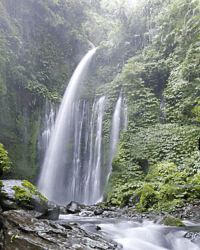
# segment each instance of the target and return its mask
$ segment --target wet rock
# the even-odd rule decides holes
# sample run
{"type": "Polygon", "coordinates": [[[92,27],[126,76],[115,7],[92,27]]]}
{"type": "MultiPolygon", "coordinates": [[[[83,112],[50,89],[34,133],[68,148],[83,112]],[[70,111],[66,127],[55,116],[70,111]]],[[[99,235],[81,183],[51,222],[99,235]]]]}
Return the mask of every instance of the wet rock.
{"type": "Polygon", "coordinates": [[[60,214],[64,214],[63,215],[67,214],[67,211],[65,206],[60,206],[60,214]]]}
{"type": "Polygon", "coordinates": [[[192,240],[195,236],[195,233],[193,232],[187,232],[184,236],[184,237],[192,240]]]}
{"type": "Polygon", "coordinates": [[[92,211],[83,211],[78,215],[85,217],[92,217],[94,214],[94,212],[92,211]]]}
{"type": "Polygon", "coordinates": [[[198,232],[188,232],[183,236],[188,239],[189,239],[193,242],[199,245],[200,243],[200,233],[198,232]]]}
{"type": "Polygon", "coordinates": [[[34,210],[40,213],[39,217],[37,218],[46,219],[57,220],[59,216],[60,212],[60,209],[58,205],[44,198],[36,188],[31,184],[27,182],[19,180],[3,180],[2,182],[3,186],[1,190],[2,195],[3,197],[1,200],[1,204],[3,211],[23,209],[30,210],[34,210]],[[35,193],[27,186],[30,185],[30,187],[35,189],[37,194],[33,194],[35,193]]]}
{"type": "Polygon", "coordinates": [[[92,250],[94,249],[111,250],[117,249],[117,242],[109,242],[101,236],[97,234],[90,233],[77,226],[68,225],[68,224],[64,222],[45,220],[39,220],[34,217],[30,214],[23,210],[12,210],[4,212],[0,215],[0,225],[2,232],[0,242],[1,249],[8,250],[14,250],[18,249],[23,250],[44,250],[53,249],[57,250],[68,249],[92,250]]]}
{"type": "Polygon", "coordinates": [[[94,211],[95,216],[96,215],[100,215],[103,214],[104,210],[102,209],[98,209],[94,211]]]}
{"type": "Polygon", "coordinates": [[[66,209],[67,213],[74,214],[81,212],[81,209],[82,205],[78,203],[72,201],[72,202],[69,203],[66,207],[66,209]]]}
{"type": "Polygon", "coordinates": [[[100,226],[96,226],[96,230],[98,231],[102,229],[101,228],[100,226]]]}
{"type": "Polygon", "coordinates": [[[58,223],[66,229],[71,230],[72,230],[72,228],[68,223],[62,222],[63,223],[58,223]]]}

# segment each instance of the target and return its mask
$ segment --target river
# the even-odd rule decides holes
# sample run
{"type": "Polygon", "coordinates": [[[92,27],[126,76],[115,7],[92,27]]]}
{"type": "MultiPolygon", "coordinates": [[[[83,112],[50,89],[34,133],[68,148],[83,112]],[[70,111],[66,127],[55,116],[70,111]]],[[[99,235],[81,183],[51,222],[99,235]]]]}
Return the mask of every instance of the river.
{"type": "Polygon", "coordinates": [[[200,250],[200,242],[196,242],[194,243],[190,240],[184,237],[187,232],[193,228],[194,231],[195,227],[199,232],[200,224],[194,224],[185,220],[184,222],[186,226],[185,228],[165,226],[155,224],[151,221],[145,220],[138,220],[112,219],[97,217],[83,217],[72,215],[61,215],[59,218],[60,221],[75,222],[84,229],[91,232],[101,234],[109,240],[115,240],[118,244],[118,249],[129,250],[200,250]],[[96,231],[98,226],[100,230],[96,231]]]}

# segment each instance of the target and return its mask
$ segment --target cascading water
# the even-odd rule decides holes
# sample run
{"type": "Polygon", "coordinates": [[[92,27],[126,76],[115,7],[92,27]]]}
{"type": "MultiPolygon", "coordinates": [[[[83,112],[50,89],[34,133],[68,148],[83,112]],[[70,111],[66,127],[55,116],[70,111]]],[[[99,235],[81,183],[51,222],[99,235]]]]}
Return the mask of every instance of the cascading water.
{"type": "Polygon", "coordinates": [[[69,187],[74,186],[74,178],[72,178],[74,171],[71,167],[72,163],[71,155],[73,155],[73,144],[72,133],[73,115],[71,115],[73,111],[73,104],[75,99],[76,91],[79,85],[84,79],[85,73],[94,54],[96,50],[96,47],[88,52],[79,64],[74,73],[69,83],[63,98],[55,123],[55,127],[51,136],[48,148],[46,152],[45,158],[43,164],[38,183],[38,187],[41,191],[48,199],[53,201],[59,204],[65,204],[71,200],[73,200],[72,193],[69,187]]]}
{"type": "Polygon", "coordinates": [[[98,101],[93,104],[92,115],[90,125],[90,136],[89,153],[89,157],[88,166],[85,177],[84,190],[84,203],[87,204],[93,204],[97,202],[102,200],[103,192],[101,182],[101,176],[102,154],[102,138],[103,118],[104,106],[105,98],[103,95],[98,101]],[[94,138],[94,134],[97,136],[94,138]],[[94,143],[93,142],[94,139],[94,143]]]}
{"type": "Polygon", "coordinates": [[[79,101],[80,102],[75,102],[73,105],[72,116],[74,116],[72,125],[73,125],[73,130],[72,134],[74,135],[73,156],[71,167],[72,171],[71,180],[71,186],[68,187],[69,191],[68,196],[72,200],[84,203],[84,188],[83,190],[84,185],[85,173],[87,165],[85,164],[84,163],[83,159],[87,159],[88,158],[87,153],[87,139],[89,119],[89,102],[86,103],[84,100],[83,102],[79,101]]]}
{"type": "Polygon", "coordinates": [[[166,114],[163,110],[163,109],[165,106],[166,101],[164,97],[162,97],[160,105],[160,109],[161,109],[159,113],[159,123],[163,124],[164,122],[165,124],[166,114]]]}
{"type": "Polygon", "coordinates": [[[114,112],[112,120],[111,132],[110,139],[110,150],[108,160],[108,178],[111,171],[111,167],[112,161],[114,157],[116,151],[119,138],[120,128],[120,120],[121,112],[122,100],[122,96],[121,93],[117,101],[114,112]]]}
{"type": "Polygon", "coordinates": [[[55,118],[56,114],[55,110],[51,102],[47,98],[46,102],[45,109],[44,126],[43,131],[42,133],[39,132],[38,144],[39,158],[39,162],[42,163],[44,159],[45,153],[48,147],[51,134],[54,127],[55,122],[55,118]]]}

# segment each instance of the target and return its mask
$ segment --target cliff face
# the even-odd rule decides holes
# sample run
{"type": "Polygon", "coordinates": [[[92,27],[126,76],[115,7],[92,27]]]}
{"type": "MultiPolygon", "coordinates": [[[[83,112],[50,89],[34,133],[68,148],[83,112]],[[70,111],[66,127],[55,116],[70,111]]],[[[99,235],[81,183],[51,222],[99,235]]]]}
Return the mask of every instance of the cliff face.
{"type": "Polygon", "coordinates": [[[49,98],[55,103],[59,103],[64,90],[77,62],[79,51],[87,51],[87,45],[84,32],[81,28],[81,19],[84,19],[83,9],[78,7],[73,3],[62,1],[58,5],[57,1],[9,1],[0,2],[0,108],[0,140],[9,153],[14,169],[11,175],[33,181],[38,165],[38,161],[37,144],[39,128],[43,126],[43,120],[45,109],[45,98],[49,98]]]}

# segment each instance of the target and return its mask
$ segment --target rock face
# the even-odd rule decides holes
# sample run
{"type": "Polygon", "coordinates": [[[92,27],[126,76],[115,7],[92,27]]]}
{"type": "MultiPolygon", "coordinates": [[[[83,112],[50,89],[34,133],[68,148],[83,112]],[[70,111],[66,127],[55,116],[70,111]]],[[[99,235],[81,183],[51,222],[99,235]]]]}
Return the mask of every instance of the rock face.
{"type": "Polygon", "coordinates": [[[0,239],[0,249],[10,250],[14,250],[18,249],[23,250],[33,250],[66,249],[92,250],[96,249],[103,250],[108,250],[117,249],[117,243],[113,242],[110,243],[101,236],[93,233],[89,233],[76,225],[69,225],[66,223],[61,221],[39,220],[35,218],[29,213],[23,210],[11,210],[2,213],[0,217],[1,238],[0,239]]]}
{"type": "Polygon", "coordinates": [[[34,210],[39,213],[37,214],[38,218],[44,219],[57,220],[59,216],[60,210],[59,206],[53,202],[49,201],[44,197],[41,194],[32,184],[26,181],[16,180],[3,180],[2,182],[3,186],[1,190],[1,197],[0,204],[4,212],[5,211],[16,209],[21,209],[34,210]]]}

